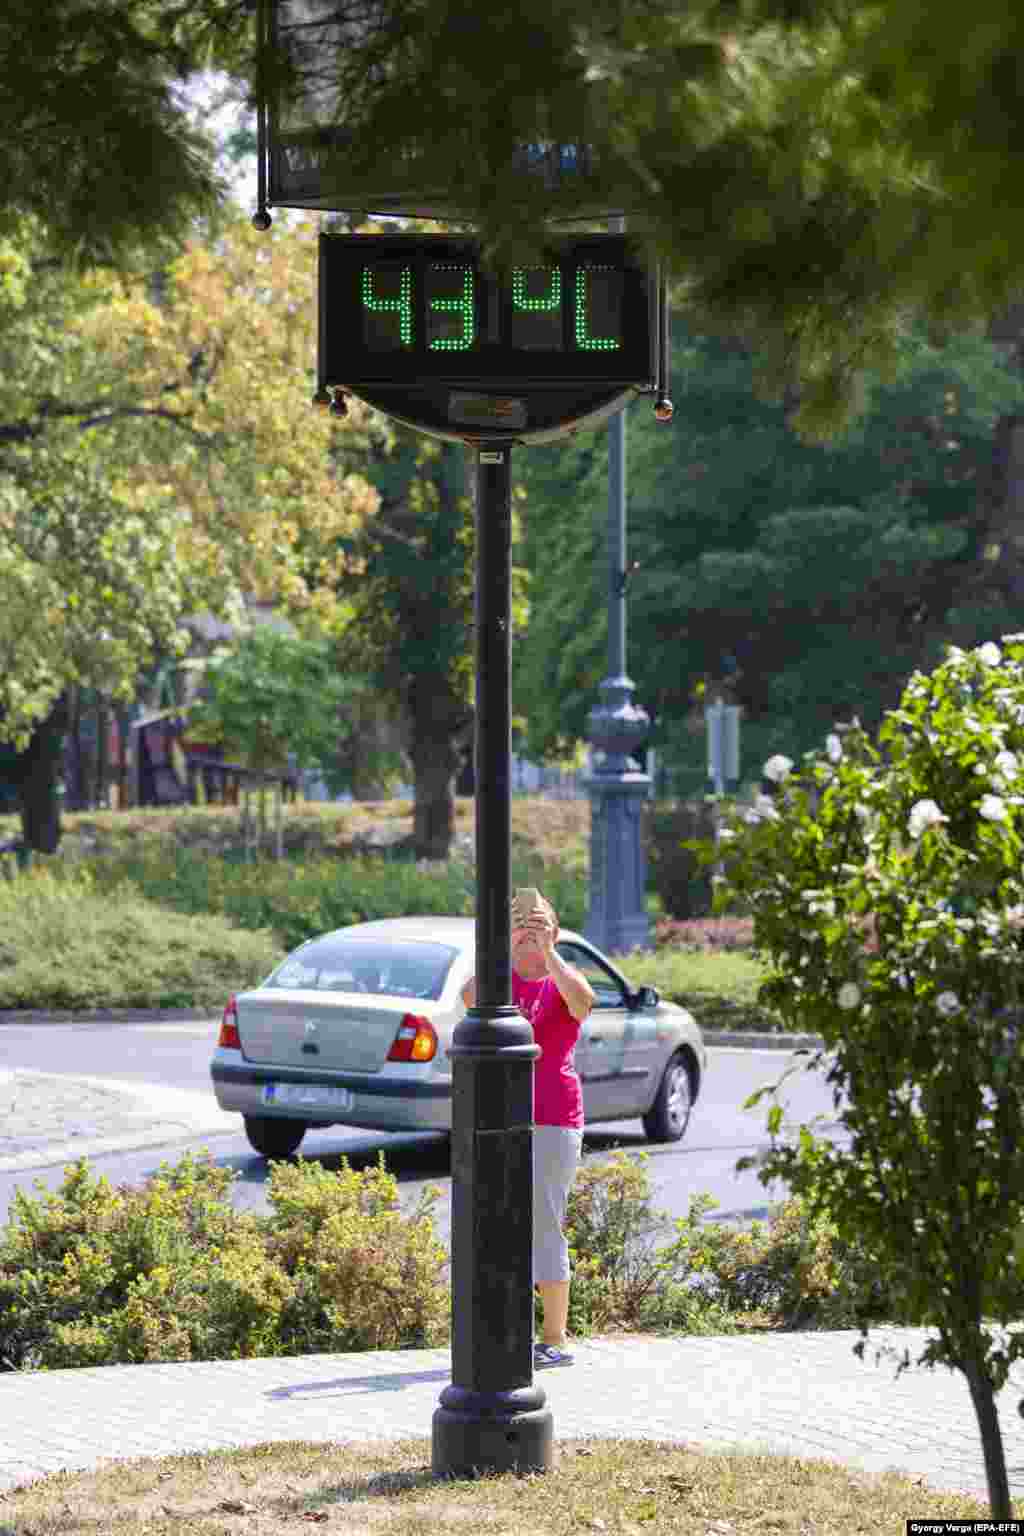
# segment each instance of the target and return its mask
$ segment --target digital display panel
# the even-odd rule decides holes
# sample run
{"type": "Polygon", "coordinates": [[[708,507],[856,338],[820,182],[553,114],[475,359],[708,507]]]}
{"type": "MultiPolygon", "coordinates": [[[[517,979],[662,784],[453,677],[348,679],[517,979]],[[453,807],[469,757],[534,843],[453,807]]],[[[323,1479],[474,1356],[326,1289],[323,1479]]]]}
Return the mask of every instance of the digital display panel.
{"type": "Polygon", "coordinates": [[[426,235],[353,236],[325,232],[320,238],[320,378],[330,384],[427,382],[446,380],[477,390],[493,381],[502,397],[517,398],[522,381],[532,380],[536,388],[555,388],[560,382],[625,381],[643,388],[653,376],[655,345],[653,283],[624,236],[599,234],[551,239],[534,264],[492,269],[484,264],[478,243],[464,236],[426,235]]]}
{"type": "Polygon", "coordinates": [[[359,275],[359,289],[363,340],[367,348],[375,353],[413,347],[414,329],[412,303],[413,283],[412,267],[398,261],[377,261],[363,266],[359,275]]]}

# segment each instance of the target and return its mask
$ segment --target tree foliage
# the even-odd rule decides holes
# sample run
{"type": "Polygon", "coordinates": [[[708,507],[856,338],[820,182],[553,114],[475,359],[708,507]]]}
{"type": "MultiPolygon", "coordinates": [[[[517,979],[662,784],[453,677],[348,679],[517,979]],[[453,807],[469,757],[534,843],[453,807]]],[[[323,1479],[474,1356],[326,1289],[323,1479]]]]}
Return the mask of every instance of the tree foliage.
{"type": "MultiPolygon", "coordinates": [[[[695,704],[695,685],[719,686],[744,708],[741,748],[744,761],[810,748],[839,711],[857,714],[873,729],[913,668],[936,661],[946,640],[970,645],[1010,618],[1015,598],[1013,570],[991,558],[1004,490],[995,462],[996,424],[1021,404],[1021,382],[992,343],[970,333],[936,346],[921,329],[906,328],[893,376],[866,375],[858,420],[826,447],[803,441],[788,424],[785,406],[757,396],[755,359],[744,345],[679,333],[674,354],[675,419],[667,429],[637,405],[628,414],[628,559],[640,563],[629,584],[627,670],[655,724],[651,739],[684,774],[686,790],[700,790],[705,783],[703,707],[695,704]]],[[[515,659],[516,696],[530,698],[529,747],[549,755],[586,733],[586,716],[607,667],[607,457],[605,435],[596,433],[524,455],[519,467],[526,493],[522,558],[530,571],[530,626],[515,659]]]]}
{"type": "Polygon", "coordinates": [[[346,708],[356,685],[337,674],[329,641],[292,636],[269,626],[260,626],[247,633],[234,648],[214,655],[204,668],[204,694],[189,710],[190,730],[199,738],[224,746],[230,758],[264,775],[285,770],[291,758],[299,769],[318,767],[336,753],[339,741],[350,731],[346,708]]]}
{"type": "Polygon", "coordinates": [[[648,252],[663,261],[697,324],[762,338],[760,360],[777,386],[802,385],[798,408],[805,426],[824,432],[849,405],[851,384],[865,361],[891,359],[904,311],[922,305],[940,315],[987,317],[1021,288],[1024,199],[1016,172],[1022,122],[1019,64],[1022,22],[1011,0],[986,0],[968,30],[924,0],[870,7],[854,0],[654,0],[626,7],[613,0],[528,0],[514,8],[480,6],[467,0],[325,0],[313,10],[328,23],[319,44],[274,65],[286,94],[312,86],[319,94],[324,130],[341,127],[348,183],[379,187],[396,165],[412,165],[415,186],[446,188],[462,217],[479,227],[492,254],[521,262],[532,259],[553,199],[544,177],[524,175],[519,149],[526,144],[576,143],[593,150],[593,168],[579,179],[591,212],[625,209],[648,252]]]}
{"type": "Polygon", "coordinates": [[[179,619],[188,612],[231,613],[241,590],[276,602],[320,625],[336,614],[332,583],[340,570],[337,536],[352,531],[376,504],[376,494],[354,465],[366,459],[370,416],[356,408],[346,424],[311,410],[314,309],[311,300],[315,245],[311,230],[281,225],[265,240],[237,218],[213,246],[197,240],[155,278],[90,270],[77,276],[47,262],[47,245],[29,229],[0,248],[6,279],[0,290],[4,324],[0,338],[0,657],[1,735],[22,740],[70,682],[100,688],[107,696],[128,698],[150,656],[182,650],[179,619]]]}
{"type": "MultiPolygon", "coordinates": [[[[778,1145],[782,1105],[769,1110],[770,1153],[740,1160],[737,1169],[759,1164],[763,1184],[779,1177],[864,1251],[884,1275],[897,1315],[878,1316],[865,1299],[860,1328],[883,1320],[937,1329],[917,1364],[941,1363],[966,1375],[982,1438],[993,1519],[1007,1519],[1012,1511],[995,1399],[1014,1359],[1024,1356],[1024,1336],[990,1331],[1018,1321],[1024,1299],[1024,1151],[1018,1134],[1024,1107],[1021,970],[1024,893],[1021,871],[1024,739],[1024,637],[1017,633],[970,651],[950,646],[945,662],[930,673],[915,671],[872,742],[857,720],[829,734],[825,756],[809,751],[799,774],[782,754],[764,765],[778,792],[743,814],[727,813],[718,911],[741,894],[753,911],[755,942],[772,967],[758,995],[795,1029],[821,1035],[826,1046],[806,1066],[817,1067],[828,1056],[835,1109],[851,1140],[848,1148],[818,1139],[802,1124],[796,1141],[778,1145]]],[[[750,1096],[749,1108],[779,1083],[750,1096]]]]}
{"type": "Polygon", "coordinates": [[[195,217],[213,215],[222,191],[213,170],[213,145],[193,127],[180,88],[185,79],[205,66],[248,67],[251,54],[251,25],[245,0],[45,0],[5,0],[0,20],[0,225],[29,216],[41,221],[59,256],[86,265],[124,260],[155,240],[178,241],[195,217]]]}

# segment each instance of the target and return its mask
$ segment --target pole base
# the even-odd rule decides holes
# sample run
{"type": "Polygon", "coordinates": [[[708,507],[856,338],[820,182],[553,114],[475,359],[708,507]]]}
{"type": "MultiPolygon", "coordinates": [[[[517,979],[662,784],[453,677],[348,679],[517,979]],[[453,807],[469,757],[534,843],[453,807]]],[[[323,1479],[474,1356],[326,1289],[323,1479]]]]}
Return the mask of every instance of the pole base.
{"type": "MultiPolygon", "coordinates": [[[[482,1471],[505,1472],[549,1471],[554,1467],[553,1414],[546,1406],[497,1415],[480,1410],[495,1406],[492,1394],[481,1394],[450,1387],[441,1397],[449,1399],[449,1405],[436,1408],[432,1421],[432,1472],[435,1477],[473,1477],[482,1471]]],[[[521,1392],[521,1398],[545,1401],[545,1393],[527,1389],[521,1392]]]]}

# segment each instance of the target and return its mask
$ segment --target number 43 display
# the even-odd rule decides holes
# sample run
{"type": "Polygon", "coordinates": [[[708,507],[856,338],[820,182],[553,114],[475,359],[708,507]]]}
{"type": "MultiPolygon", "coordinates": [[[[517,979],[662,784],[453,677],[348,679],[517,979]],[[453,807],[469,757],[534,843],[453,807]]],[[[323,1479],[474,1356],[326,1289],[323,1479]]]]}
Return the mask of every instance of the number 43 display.
{"type": "Polygon", "coordinates": [[[467,428],[501,428],[523,441],[554,435],[554,422],[578,423],[606,410],[612,391],[621,405],[624,392],[653,390],[658,354],[658,289],[621,235],[593,235],[554,242],[536,263],[495,272],[486,269],[472,240],[442,236],[358,236],[323,234],[320,238],[320,312],[318,369],[321,399],[328,391],[351,393],[428,432],[469,441],[467,428]]]}

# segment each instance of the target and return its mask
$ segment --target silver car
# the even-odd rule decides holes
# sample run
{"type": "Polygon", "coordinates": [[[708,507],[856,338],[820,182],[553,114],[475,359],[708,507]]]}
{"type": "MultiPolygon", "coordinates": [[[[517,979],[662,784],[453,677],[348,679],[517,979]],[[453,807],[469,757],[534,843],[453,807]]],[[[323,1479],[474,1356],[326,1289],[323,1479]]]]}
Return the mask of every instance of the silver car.
{"type": "MultiPolygon", "coordinates": [[[[429,917],[378,920],[339,929],[302,944],[258,987],[229,999],[210,1070],[219,1106],[243,1115],[246,1134],[254,1150],[268,1157],[287,1157],[296,1151],[308,1127],[341,1124],[370,1130],[451,1132],[451,1063],[445,1052],[465,1011],[459,991],[475,970],[475,924],[473,918],[429,917]]],[[[701,1033],[690,1012],[661,1000],[653,987],[635,988],[605,955],[580,935],[562,929],[557,951],[588,978],[597,1002],[582,1027],[575,1051],[587,1125],[640,1117],[651,1141],[675,1141],[684,1136],[708,1060],[701,1033]]]]}

